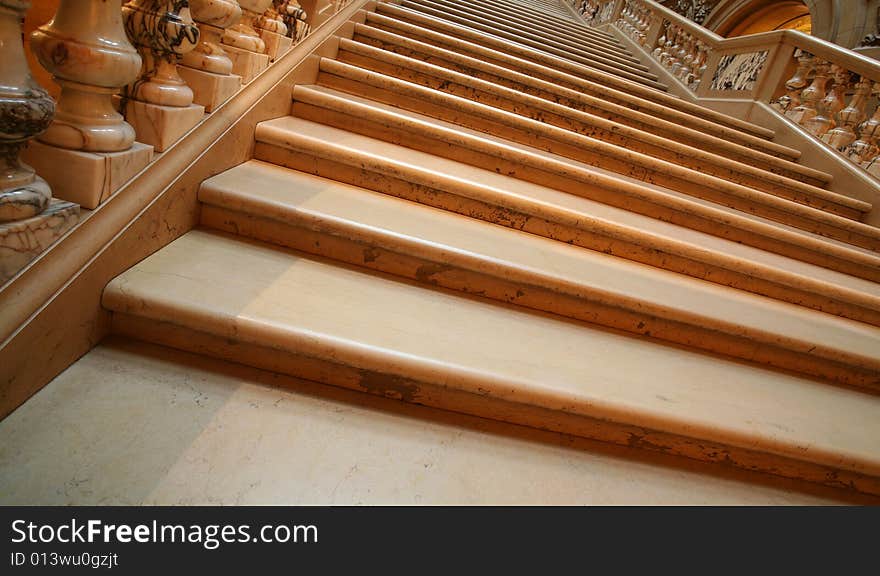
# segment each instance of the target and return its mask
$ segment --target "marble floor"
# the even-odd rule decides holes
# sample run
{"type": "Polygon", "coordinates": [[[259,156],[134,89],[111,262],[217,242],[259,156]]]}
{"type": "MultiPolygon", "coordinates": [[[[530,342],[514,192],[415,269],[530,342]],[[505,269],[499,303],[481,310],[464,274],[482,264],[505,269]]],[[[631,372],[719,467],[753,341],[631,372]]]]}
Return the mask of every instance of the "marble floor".
{"type": "Polygon", "coordinates": [[[97,347],[0,423],[0,504],[236,505],[257,504],[621,504],[768,505],[878,503],[868,498],[802,483],[719,467],[377,398],[135,342],[111,339],[97,347]]]}

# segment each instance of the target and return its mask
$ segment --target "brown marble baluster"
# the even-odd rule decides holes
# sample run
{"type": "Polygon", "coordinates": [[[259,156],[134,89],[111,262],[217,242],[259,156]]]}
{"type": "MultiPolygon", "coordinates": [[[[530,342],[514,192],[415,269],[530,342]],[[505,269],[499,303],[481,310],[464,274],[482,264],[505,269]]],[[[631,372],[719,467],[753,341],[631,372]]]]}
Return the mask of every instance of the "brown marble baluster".
{"type": "Polygon", "coordinates": [[[135,131],[114,108],[112,98],[122,87],[136,78],[141,67],[141,58],[126,36],[121,13],[121,0],[61,0],[52,20],[35,31],[31,38],[33,52],[42,66],[48,70],[61,89],[56,117],[50,128],[28,147],[23,157],[51,184],[55,196],[91,209],[96,207],[151,161],[153,150],[150,146],[135,142],[135,131]]]}
{"type": "Polygon", "coordinates": [[[225,49],[233,61],[233,71],[242,77],[243,83],[248,83],[258,74],[268,67],[270,59],[266,51],[266,44],[254,27],[256,21],[269,7],[273,0],[237,0],[243,12],[240,21],[226,30],[222,39],[225,49]]]}
{"type": "MultiPolygon", "coordinates": [[[[877,143],[880,138],[880,105],[878,105],[875,110],[872,116],[858,127],[859,137],[847,150],[847,156],[853,161],[863,166],[872,165],[876,164],[876,157],[880,152],[877,143]]],[[[873,84],[872,94],[880,100],[880,82],[873,84]]]]}
{"type": "Polygon", "coordinates": [[[288,28],[288,34],[292,39],[294,44],[298,43],[309,33],[309,26],[307,22],[307,13],[299,4],[296,0],[285,0],[282,5],[279,12],[288,28]]]}
{"type": "Polygon", "coordinates": [[[232,73],[233,63],[220,44],[225,29],[235,24],[241,18],[241,10],[236,0],[189,0],[192,17],[198,25],[200,33],[199,42],[195,49],[184,54],[177,71],[194,92],[193,101],[205,107],[206,112],[210,112],[227,100],[239,90],[241,85],[241,77],[232,73]]]}
{"type": "Polygon", "coordinates": [[[33,169],[20,161],[19,156],[21,149],[27,141],[46,130],[51,123],[55,110],[54,102],[47,92],[35,82],[30,73],[24,54],[21,38],[21,22],[30,2],[19,0],[0,0],[0,45],[5,49],[0,60],[0,223],[30,218],[41,213],[48,207],[52,192],[46,181],[36,175],[33,169]]]}
{"type": "Polygon", "coordinates": [[[266,51],[269,56],[271,61],[274,61],[285,53],[292,47],[292,41],[288,36],[288,29],[279,12],[286,5],[286,0],[273,0],[272,4],[260,17],[255,20],[255,28],[260,34],[266,45],[266,51]]]}
{"type": "Polygon", "coordinates": [[[141,73],[137,80],[127,87],[123,101],[126,118],[134,127],[140,141],[153,145],[157,151],[164,151],[198,123],[204,117],[204,106],[193,104],[193,91],[178,73],[177,64],[183,55],[195,48],[199,40],[199,31],[191,16],[187,0],[130,0],[122,9],[127,34],[142,56],[143,62],[141,73]]]}

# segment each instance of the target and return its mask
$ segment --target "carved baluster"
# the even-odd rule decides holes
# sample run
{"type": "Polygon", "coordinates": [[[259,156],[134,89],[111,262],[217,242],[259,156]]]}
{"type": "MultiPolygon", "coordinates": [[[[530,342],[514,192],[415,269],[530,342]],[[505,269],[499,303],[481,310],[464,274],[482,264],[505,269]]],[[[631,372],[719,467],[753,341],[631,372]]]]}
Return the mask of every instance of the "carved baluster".
{"type": "Polygon", "coordinates": [[[662,54],[667,41],[667,36],[669,32],[669,27],[668,23],[664,21],[663,25],[661,25],[662,30],[658,39],[656,46],[652,52],[652,56],[657,62],[661,61],[662,54]]]}
{"type": "Polygon", "coordinates": [[[702,42],[698,40],[697,56],[693,66],[693,70],[688,79],[687,80],[687,84],[693,91],[697,90],[706,71],[708,63],[708,56],[709,48],[702,42]]]}
{"type": "Polygon", "coordinates": [[[178,72],[193,91],[195,103],[204,106],[206,111],[210,112],[234,95],[241,86],[241,77],[232,73],[233,63],[220,44],[224,30],[238,21],[241,16],[241,10],[236,0],[189,0],[192,15],[200,31],[199,42],[195,49],[184,54],[178,72]]]}
{"type": "MultiPolygon", "coordinates": [[[[0,5],[0,44],[4,49],[3,56],[0,60],[0,223],[34,217],[47,209],[51,196],[51,190],[46,181],[36,175],[33,169],[19,160],[19,153],[27,141],[46,130],[51,123],[55,110],[54,102],[47,92],[35,82],[30,73],[24,54],[21,38],[21,22],[29,5],[27,1],[1,0],[0,5]]],[[[6,237],[4,233],[0,238],[0,247],[6,237]]],[[[0,282],[5,281],[4,274],[0,274],[0,282]]]]}
{"type": "Polygon", "coordinates": [[[237,0],[242,10],[242,17],[238,23],[226,29],[222,41],[224,48],[228,53],[233,62],[233,72],[241,76],[244,83],[248,83],[258,74],[268,67],[270,58],[266,52],[266,44],[254,27],[256,21],[269,7],[273,0],[237,0]]]}
{"type": "Polygon", "coordinates": [[[806,78],[813,67],[813,55],[798,49],[794,51],[794,56],[798,63],[795,73],[785,84],[786,90],[786,94],[780,97],[775,101],[770,104],[779,111],[787,115],[788,110],[792,110],[800,104],[800,92],[805,87],[807,82],[806,78]]]}
{"type": "Polygon", "coordinates": [[[696,51],[697,42],[694,37],[689,37],[688,41],[685,46],[685,53],[681,62],[681,66],[678,70],[677,77],[683,81],[687,82],[687,79],[691,72],[693,63],[696,58],[695,49],[696,51]]]}
{"type": "Polygon", "coordinates": [[[815,64],[815,75],[813,81],[810,86],[803,90],[800,95],[801,104],[785,114],[791,118],[791,119],[802,125],[818,114],[817,105],[824,97],[826,93],[826,85],[830,76],[830,64],[824,60],[816,59],[815,64]]]}
{"type": "Polygon", "coordinates": [[[639,27],[638,42],[641,46],[646,47],[647,45],[647,34],[651,24],[651,11],[647,6],[643,6],[641,26],[639,27]]]}
{"type": "Polygon", "coordinates": [[[817,137],[821,137],[834,126],[834,118],[845,104],[845,92],[850,81],[850,73],[838,65],[832,65],[833,84],[831,90],[817,104],[817,115],[806,122],[805,126],[810,133],[817,137]]]}
{"type": "Polygon", "coordinates": [[[286,0],[273,0],[272,4],[255,22],[255,29],[259,32],[267,47],[266,51],[269,56],[271,61],[274,61],[285,53],[292,47],[292,41],[287,35],[288,29],[279,12],[286,3],[286,0]]]}
{"type": "MultiPolygon", "coordinates": [[[[877,142],[880,137],[880,105],[878,105],[872,116],[858,127],[859,135],[858,139],[847,149],[847,156],[852,160],[860,165],[865,166],[871,162],[880,152],[877,142]]],[[[880,98],[880,82],[874,83],[872,93],[876,97],[880,98]]]]}
{"type": "Polygon", "coordinates": [[[135,131],[114,108],[112,97],[124,86],[136,78],[143,62],[126,36],[121,11],[121,0],[61,0],[54,18],[34,32],[31,39],[33,51],[42,66],[48,70],[61,89],[55,120],[46,132],[27,148],[24,157],[51,185],[55,196],[74,202],[88,208],[94,208],[152,160],[152,147],[135,142],[135,131]]]}
{"type": "Polygon", "coordinates": [[[288,28],[288,34],[292,39],[294,44],[298,43],[308,34],[309,28],[307,21],[307,15],[305,11],[296,0],[286,0],[283,4],[279,12],[288,28]]]}
{"type": "Polygon", "coordinates": [[[139,140],[153,145],[157,151],[164,151],[198,123],[204,116],[204,107],[193,103],[193,91],[178,73],[177,64],[182,55],[194,49],[199,42],[199,31],[191,17],[187,0],[130,0],[122,9],[126,31],[141,55],[143,62],[140,77],[125,90],[124,108],[126,117],[136,130],[139,140]]]}
{"type": "Polygon", "coordinates": [[[822,140],[840,151],[845,151],[850,144],[856,140],[855,128],[865,117],[865,108],[871,87],[870,81],[862,77],[856,84],[854,94],[849,104],[837,114],[838,121],[837,126],[822,136],[822,140]]]}
{"type": "Polygon", "coordinates": [[[670,24],[667,33],[667,39],[664,44],[663,49],[660,55],[660,64],[666,67],[671,66],[671,62],[674,53],[677,49],[677,40],[679,33],[677,26],[670,24]]]}

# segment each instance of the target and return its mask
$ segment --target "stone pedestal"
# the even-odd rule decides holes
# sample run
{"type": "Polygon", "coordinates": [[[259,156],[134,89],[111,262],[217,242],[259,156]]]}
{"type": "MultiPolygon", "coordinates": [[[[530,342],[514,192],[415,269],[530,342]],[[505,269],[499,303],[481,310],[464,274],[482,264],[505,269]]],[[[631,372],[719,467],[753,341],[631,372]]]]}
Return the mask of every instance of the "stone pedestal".
{"type": "Polygon", "coordinates": [[[0,224],[0,285],[5,283],[77,223],[80,215],[80,207],[73,203],[57,199],[53,199],[41,214],[27,219],[0,224]]]}
{"type": "Polygon", "coordinates": [[[267,54],[272,62],[284,55],[293,45],[293,41],[290,37],[266,30],[262,30],[260,34],[266,46],[267,54]]]}
{"type": "Polygon", "coordinates": [[[233,62],[233,73],[241,77],[243,85],[251,82],[255,77],[269,66],[270,60],[268,54],[256,53],[249,50],[241,49],[231,46],[224,46],[224,49],[233,62]]]}
{"type": "Polygon", "coordinates": [[[51,186],[56,197],[79,204],[88,209],[94,209],[149,164],[152,159],[154,149],[150,146],[136,142],[128,149],[120,152],[96,153],[65,149],[45,144],[38,141],[31,141],[21,156],[40,173],[51,186]]]}
{"type": "Polygon", "coordinates": [[[194,104],[184,107],[159,105],[133,100],[126,100],[124,114],[126,119],[134,128],[138,136],[138,141],[153,147],[156,152],[163,152],[199,123],[204,118],[205,112],[204,106],[194,104]]]}
{"type": "Polygon", "coordinates": [[[211,112],[229,99],[241,88],[242,80],[241,76],[229,74],[223,75],[181,66],[178,70],[179,74],[193,91],[193,102],[204,107],[205,112],[211,112]]]}

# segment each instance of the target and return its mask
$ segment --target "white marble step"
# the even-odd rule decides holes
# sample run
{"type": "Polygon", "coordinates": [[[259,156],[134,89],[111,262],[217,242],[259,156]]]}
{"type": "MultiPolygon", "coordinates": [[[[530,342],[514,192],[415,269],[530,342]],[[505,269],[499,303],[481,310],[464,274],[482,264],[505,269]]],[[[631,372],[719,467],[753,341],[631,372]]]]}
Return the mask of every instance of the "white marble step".
{"type": "Polygon", "coordinates": [[[584,74],[599,73],[609,77],[618,77],[619,81],[641,86],[646,90],[665,93],[667,86],[656,80],[656,75],[646,72],[622,70],[618,65],[609,65],[591,58],[572,53],[568,50],[560,48],[534,37],[524,36],[520,33],[506,31],[496,23],[492,22],[481,23],[479,18],[472,16],[458,16],[445,10],[435,10],[425,7],[406,7],[393,4],[379,3],[377,10],[382,14],[390,15],[401,20],[427,26],[464,39],[478,38],[480,42],[491,44],[501,43],[513,50],[525,51],[535,58],[546,57],[553,58],[562,67],[583,69],[584,74]]]}
{"type": "MultiPolygon", "coordinates": [[[[664,212],[673,213],[672,221],[686,221],[693,226],[694,218],[723,213],[729,218],[758,217],[872,251],[880,250],[880,229],[846,218],[781,198],[756,196],[747,188],[740,196],[752,198],[753,203],[739,201],[733,196],[726,198],[701,198],[677,189],[651,183],[652,177],[637,170],[621,174],[530,146],[494,136],[482,130],[475,130],[361,97],[320,86],[298,85],[293,90],[295,115],[409,146],[492,170],[501,171],[538,183],[547,183],[562,190],[655,216],[664,212]]],[[[734,191],[730,186],[721,187],[719,182],[717,192],[734,191]]],[[[716,192],[707,176],[707,192],[716,192]]]]}
{"type": "MultiPolygon", "coordinates": [[[[524,35],[560,48],[567,54],[578,54],[586,58],[612,66],[618,66],[622,70],[644,74],[649,71],[649,67],[644,65],[620,44],[597,35],[589,28],[565,22],[544,23],[539,19],[534,19],[529,15],[519,14],[515,17],[505,13],[504,8],[489,2],[482,3],[478,6],[463,4],[457,0],[417,0],[415,4],[428,6],[440,11],[449,8],[466,17],[487,17],[499,29],[509,31],[517,36],[524,35]]],[[[404,2],[402,6],[407,7],[410,2],[404,2]]],[[[649,76],[656,80],[656,75],[649,76]]]]}
{"type": "Polygon", "coordinates": [[[206,180],[201,186],[202,224],[216,229],[269,242],[425,282],[660,339],[687,346],[853,385],[872,386],[880,381],[880,328],[874,327],[589,250],[323,178],[253,160],[206,180]]]}
{"type": "Polygon", "coordinates": [[[686,101],[673,95],[585,67],[569,61],[477,32],[471,32],[438,19],[409,13],[394,6],[382,4],[380,11],[365,14],[365,23],[372,27],[477,58],[484,61],[624,105],[673,121],[679,121],[690,116],[708,123],[706,131],[728,138],[738,138],[742,143],[753,147],[763,146],[780,155],[796,158],[800,152],[766,141],[774,136],[773,131],[686,101]]]}
{"type": "Polygon", "coordinates": [[[593,328],[569,320],[424,287],[322,260],[309,255],[195,229],[111,281],[103,293],[102,304],[113,312],[112,327],[122,334],[392,398],[634,446],[647,445],[659,450],[877,494],[880,487],[880,397],[593,328]]]}
{"type": "MultiPolygon", "coordinates": [[[[409,63],[403,62],[396,67],[379,72],[355,64],[322,58],[317,84],[449,122],[544,150],[619,174],[628,175],[686,194],[761,215],[785,211],[795,203],[858,221],[871,209],[871,204],[829,191],[823,188],[711,154],[694,147],[679,144],[599,118],[581,115],[566,107],[484,82],[478,86],[489,97],[479,98],[468,92],[456,94],[454,81],[473,86],[475,82],[462,75],[460,79],[450,76],[444,68],[433,72],[440,75],[431,86],[398,78],[409,63]]],[[[342,42],[341,47],[352,47],[349,43],[342,42]]]]}
{"type": "Polygon", "coordinates": [[[821,238],[743,220],[742,238],[726,239],[716,235],[730,224],[726,217],[713,224],[709,234],[523,180],[409,148],[296,117],[286,117],[258,124],[256,134],[255,158],[323,176],[513,228],[732,287],[880,326],[880,256],[840,246],[821,238]],[[825,268],[750,246],[742,241],[764,236],[771,247],[788,246],[793,255],[819,261],[825,268]],[[874,282],[831,270],[831,266],[873,277],[874,282]]]}

